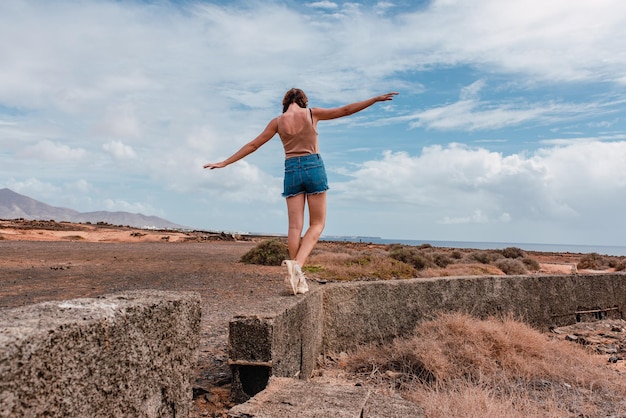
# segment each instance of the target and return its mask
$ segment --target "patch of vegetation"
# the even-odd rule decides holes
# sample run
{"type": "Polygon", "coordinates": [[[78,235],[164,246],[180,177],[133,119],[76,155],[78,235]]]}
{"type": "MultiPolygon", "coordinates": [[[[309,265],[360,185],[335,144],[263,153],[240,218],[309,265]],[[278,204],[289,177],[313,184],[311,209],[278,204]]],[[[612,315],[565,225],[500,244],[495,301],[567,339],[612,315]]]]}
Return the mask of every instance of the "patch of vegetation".
{"type": "Polygon", "coordinates": [[[73,241],[78,241],[86,239],[82,236],[78,235],[69,235],[71,236],[66,236],[62,238],[73,241]]]}
{"type": "Polygon", "coordinates": [[[540,269],[540,263],[535,260],[531,258],[526,257],[522,259],[522,262],[526,268],[530,271],[539,271],[540,269]]]}
{"type": "Polygon", "coordinates": [[[476,251],[471,253],[468,257],[470,261],[476,261],[483,264],[489,264],[493,263],[497,260],[503,258],[503,255],[499,251],[489,250],[484,251],[476,251]]]}
{"type": "Polygon", "coordinates": [[[619,259],[617,260],[616,261],[614,266],[613,266],[615,269],[615,271],[625,271],[626,269],[626,259],[619,259]]]}
{"type": "Polygon", "coordinates": [[[240,261],[247,264],[256,264],[270,266],[280,266],[283,260],[289,259],[289,254],[287,245],[277,239],[270,239],[259,244],[241,257],[240,261]]]}
{"type": "Polygon", "coordinates": [[[307,265],[303,267],[302,266],[303,271],[307,273],[313,273],[313,274],[322,272],[325,270],[323,266],[319,265],[307,265]]]}
{"type": "Polygon", "coordinates": [[[526,268],[524,263],[517,259],[506,258],[498,260],[493,264],[508,275],[515,275],[526,274],[527,272],[526,268]]]}
{"type": "Polygon", "coordinates": [[[601,270],[606,269],[609,265],[607,259],[601,255],[594,252],[595,253],[586,254],[582,256],[577,266],[578,269],[586,269],[601,270]]]}
{"type": "Polygon", "coordinates": [[[506,258],[516,259],[519,258],[524,258],[526,254],[525,253],[524,251],[519,248],[515,247],[508,247],[501,250],[500,251],[501,254],[506,258]]]}
{"type": "Polygon", "coordinates": [[[416,247],[404,246],[392,248],[389,252],[389,256],[394,259],[410,265],[418,270],[422,270],[428,267],[434,266],[434,262],[427,257],[421,252],[419,248],[416,247]]]}
{"type": "MultiPolygon", "coordinates": [[[[400,279],[416,277],[416,270],[411,265],[389,257],[388,253],[382,247],[374,248],[361,247],[361,249],[349,247],[338,248],[333,244],[327,244],[318,246],[309,259],[310,263],[316,266],[324,266],[310,275],[321,279],[334,280],[375,279],[400,279]],[[322,248],[328,249],[325,252],[322,248]]],[[[310,272],[308,263],[303,269],[310,272]]]]}
{"type": "Polygon", "coordinates": [[[420,405],[427,417],[505,417],[516,418],[539,417],[596,417],[622,416],[625,407],[626,387],[621,374],[608,372],[604,361],[578,345],[551,338],[525,324],[510,317],[481,320],[461,313],[441,314],[434,319],[418,325],[412,335],[397,339],[389,344],[365,346],[337,360],[329,359],[328,364],[348,373],[349,381],[376,389],[400,392],[401,396],[420,405]]]}

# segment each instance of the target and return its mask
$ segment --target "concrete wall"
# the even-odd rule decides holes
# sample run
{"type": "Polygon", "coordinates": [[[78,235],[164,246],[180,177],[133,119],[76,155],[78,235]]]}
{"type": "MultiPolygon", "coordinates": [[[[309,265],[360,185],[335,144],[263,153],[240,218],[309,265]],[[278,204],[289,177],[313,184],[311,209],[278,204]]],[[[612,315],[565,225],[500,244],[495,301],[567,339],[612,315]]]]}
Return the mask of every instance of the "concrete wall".
{"type": "Polygon", "coordinates": [[[550,327],[570,324],[576,322],[576,312],[583,310],[602,309],[618,306],[621,310],[626,304],[626,274],[604,274],[596,275],[538,276],[501,276],[485,277],[421,279],[340,284],[324,291],[324,320],[323,351],[340,352],[371,341],[386,341],[410,333],[418,322],[435,316],[441,312],[466,312],[479,317],[509,313],[539,329],[546,330],[550,327]]]}
{"type": "Polygon", "coordinates": [[[201,311],[199,295],[191,293],[150,291],[138,291],[118,294],[92,299],[79,299],[60,302],[47,302],[20,308],[0,311],[0,417],[175,417],[188,416],[192,399],[191,377],[196,364],[201,311]]]}
{"type": "MultiPolygon", "coordinates": [[[[327,285],[308,294],[277,315],[264,317],[237,317],[230,323],[229,354],[234,376],[233,398],[240,403],[264,389],[270,376],[308,378],[315,365],[316,360],[321,353],[346,351],[371,341],[386,341],[411,333],[418,322],[435,317],[440,312],[461,311],[480,317],[510,313],[539,329],[547,330],[550,326],[560,326],[576,322],[577,311],[600,310],[600,314],[620,314],[626,304],[626,274],[609,274],[553,276],[504,276],[424,279],[360,282],[327,285]]],[[[577,314],[583,320],[593,316],[589,314],[577,314]]]]}
{"type": "Polygon", "coordinates": [[[270,376],[283,377],[309,377],[316,366],[317,357],[322,350],[323,330],[323,292],[310,292],[306,297],[295,301],[292,306],[274,315],[262,317],[256,315],[235,317],[229,324],[229,361],[233,375],[233,385],[232,389],[233,399],[237,402],[242,402],[264,389],[270,376]]]}

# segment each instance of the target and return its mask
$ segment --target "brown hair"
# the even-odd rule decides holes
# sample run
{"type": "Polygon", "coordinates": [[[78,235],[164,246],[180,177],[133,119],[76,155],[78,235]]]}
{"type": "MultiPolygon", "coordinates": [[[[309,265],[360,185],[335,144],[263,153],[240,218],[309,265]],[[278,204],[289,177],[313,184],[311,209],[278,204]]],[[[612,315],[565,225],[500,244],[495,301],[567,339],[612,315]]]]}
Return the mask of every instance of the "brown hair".
{"type": "Polygon", "coordinates": [[[285,95],[283,101],[283,114],[287,110],[291,103],[295,103],[302,108],[306,108],[308,104],[308,99],[305,93],[301,89],[291,88],[285,95]]]}

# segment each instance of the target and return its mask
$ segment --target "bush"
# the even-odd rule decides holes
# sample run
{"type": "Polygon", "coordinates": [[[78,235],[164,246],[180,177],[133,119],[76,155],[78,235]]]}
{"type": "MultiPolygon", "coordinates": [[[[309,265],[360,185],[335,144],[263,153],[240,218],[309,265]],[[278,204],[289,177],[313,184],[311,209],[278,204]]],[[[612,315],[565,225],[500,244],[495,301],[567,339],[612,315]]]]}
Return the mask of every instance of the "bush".
{"type": "Polygon", "coordinates": [[[502,258],[504,256],[498,251],[476,251],[469,255],[470,260],[479,262],[483,264],[489,264],[497,260],[502,258]]]}
{"type": "Polygon", "coordinates": [[[418,270],[422,270],[428,267],[433,266],[433,262],[419,252],[416,248],[404,247],[397,247],[390,251],[389,256],[394,259],[411,265],[418,270]]]}
{"type": "Polygon", "coordinates": [[[272,239],[261,243],[249,251],[241,257],[240,261],[247,264],[257,264],[271,266],[280,266],[283,260],[290,258],[287,246],[277,239],[272,239]]]}
{"type": "Polygon", "coordinates": [[[463,253],[460,251],[456,250],[451,253],[451,257],[456,260],[461,260],[463,257],[463,253]]]}
{"type": "Polygon", "coordinates": [[[604,257],[596,253],[589,253],[591,254],[586,254],[582,256],[577,266],[578,269],[589,269],[600,270],[606,268],[608,264],[604,257]]]}
{"type": "Polygon", "coordinates": [[[494,264],[507,275],[512,275],[523,274],[528,273],[523,262],[516,259],[505,258],[497,261],[494,264]]]}
{"type": "Polygon", "coordinates": [[[443,253],[434,253],[432,257],[433,261],[438,267],[445,268],[449,265],[454,263],[454,262],[447,254],[443,253]]]}
{"type": "Polygon", "coordinates": [[[499,252],[506,258],[516,259],[518,258],[522,258],[526,257],[524,251],[519,248],[515,247],[508,247],[504,249],[499,252]]]}
{"type": "Polygon", "coordinates": [[[539,271],[540,269],[540,263],[535,260],[527,257],[522,259],[522,262],[527,269],[531,271],[539,271]]]}

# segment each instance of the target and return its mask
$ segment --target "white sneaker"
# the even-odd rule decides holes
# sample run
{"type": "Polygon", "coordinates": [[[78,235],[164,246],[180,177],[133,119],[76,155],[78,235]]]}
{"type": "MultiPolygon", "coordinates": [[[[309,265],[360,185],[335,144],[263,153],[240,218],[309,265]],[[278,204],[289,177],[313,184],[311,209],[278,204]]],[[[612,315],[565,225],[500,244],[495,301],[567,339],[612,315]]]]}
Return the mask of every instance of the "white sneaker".
{"type": "Polygon", "coordinates": [[[301,275],[299,281],[297,285],[297,289],[296,290],[298,294],[304,294],[308,292],[309,290],[308,283],[307,285],[306,279],[304,275],[301,275]]]}
{"type": "Polygon", "coordinates": [[[296,262],[295,267],[296,265],[296,271],[298,275],[298,279],[299,279],[297,284],[296,291],[299,294],[304,294],[308,292],[309,290],[305,275],[302,271],[299,265],[296,262]]]}
{"type": "Polygon", "coordinates": [[[295,295],[297,294],[297,286],[299,282],[299,275],[296,269],[297,263],[292,260],[283,260],[282,265],[287,267],[288,274],[285,278],[285,283],[288,289],[295,295]]]}

